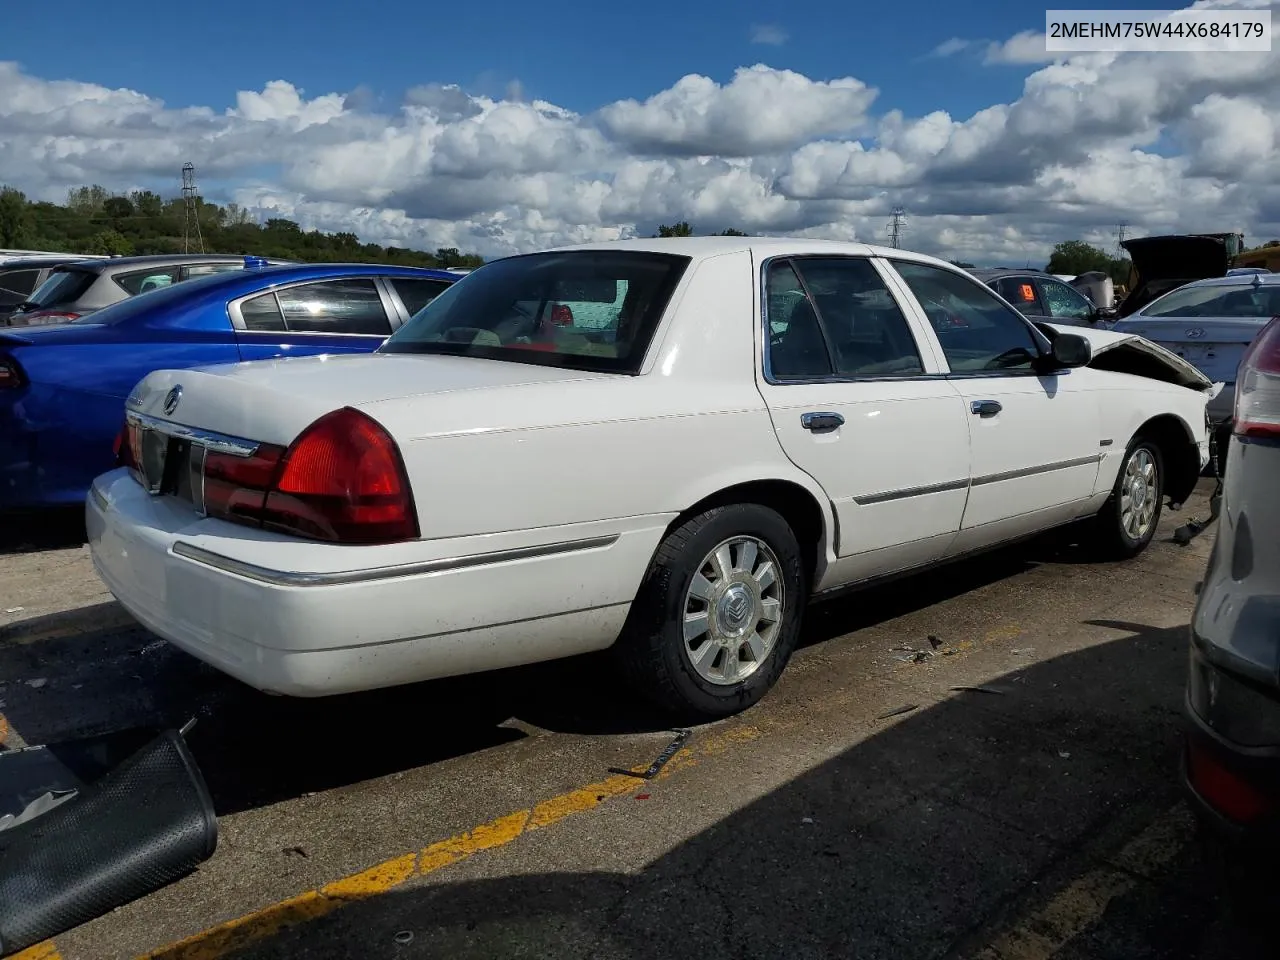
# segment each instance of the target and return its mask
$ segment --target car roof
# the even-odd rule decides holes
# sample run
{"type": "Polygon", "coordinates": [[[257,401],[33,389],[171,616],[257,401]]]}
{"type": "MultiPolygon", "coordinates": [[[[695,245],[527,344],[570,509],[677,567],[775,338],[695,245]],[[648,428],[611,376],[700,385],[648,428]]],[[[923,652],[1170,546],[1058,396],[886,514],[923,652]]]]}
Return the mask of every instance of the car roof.
{"type": "Polygon", "coordinates": [[[1262,274],[1242,274],[1202,279],[1184,284],[1174,289],[1184,289],[1190,287],[1211,287],[1216,286],[1233,287],[1257,285],[1269,286],[1280,285],[1280,274],[1274,273],[1264,273],[1262,274]]]}
{"type": "Polygon", "coordinates": [[[968,268],[967,272],[985,280],[1002,278],[1003,277],[1032,276],[1056,279],[1053,275],[1044,270],[1036,268],[968,268]]]}
{"type": "Polygon", "coordinates": [[[79,255],[41,255],[29,257],[18,257],[6,259],[0,259],[0,271],[5,271],[19,269],[33,269],[58,266],[63,264],[80,262],[86,260],[95,260],[79,255]]]}
{"type": "MultiPolygon", "coordinates": [[[[245,255],[213,254],[163,254],[161,255],[144,255],[103,259],[77,260],[63,265],[73,265],[77,269],[102,274],[113,274],[119,272],[126,272],[139,268],[177,266],[202,263],[221,263],[244,262],[245,255]]],[[[287,264],[292,261],[274,258],[265,258],[275,264],[287,264]]]]}
{"type": "Polygon", "coordinates": [[[557,247],[543,252],[561,252],[595,250],[624,250],[681,255],[697,260],[747,250],[760,257],[813,255],[874,256],[914,261],[947,267],[959,271],[955,265],[933,256],[900,249],[847,241],[781,237],[708,236],[703,237],[637,238],[623,240],[601,241],[557,247]]]}
{"type": "Polygon", "coordinates": [[[319,280],[356,275],[430,279],[456,282],[462,278],[445,270],[396,265],[369,263],[310,263],[255,267],[218,273],[192,279],[162,289],[169,292],[165,298],[180,298],[183,291],[189,291],[192,296],[206,295],[228,298],[282,284],[311,280],[319,280]]]}

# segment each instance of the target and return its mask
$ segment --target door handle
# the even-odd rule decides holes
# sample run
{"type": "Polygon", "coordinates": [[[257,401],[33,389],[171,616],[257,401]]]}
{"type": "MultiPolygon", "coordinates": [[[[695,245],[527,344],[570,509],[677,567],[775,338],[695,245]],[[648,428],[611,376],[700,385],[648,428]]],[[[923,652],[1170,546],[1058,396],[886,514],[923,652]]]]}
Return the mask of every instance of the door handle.
{"type": "Polygon", "coordinates": [[[815,433],[829,432],[838,428],[844,424],[845,420],[843,416],[838,413],[830,412],[808,412],[801,415],[802,427],[815,433]]]}
{"type": "Polygon", "coordinates": [[[971,401],[971,412],[983,418],[989,418],[995,416],[1002,410],[1002,406],[999,402],[992,400],[987,400],[983,401],[971,401]]]}

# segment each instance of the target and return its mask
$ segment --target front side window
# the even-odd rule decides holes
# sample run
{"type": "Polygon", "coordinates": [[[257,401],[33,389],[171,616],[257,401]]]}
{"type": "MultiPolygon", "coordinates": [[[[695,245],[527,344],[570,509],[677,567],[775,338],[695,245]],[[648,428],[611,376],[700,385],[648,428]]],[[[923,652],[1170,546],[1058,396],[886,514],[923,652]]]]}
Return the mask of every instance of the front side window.
{"type": "Polygon", "coordinates": [[[438,280],[395,277],[390,281],[399,295],[408,313],[411,317],[451,286],[448,282],[438,280]]]}
{"type": "Polygon", "coordinates": [[[1095,309],[1092,303],[1082,295],[1065,284],[1054,280],[1040,279],[1039,284],[1049,312],[1049,316],[1066,320],[1089,320],[1095,316],[1095,309]]]}
{"type": "Polygon", "coordinates": [[[1280,314],[1280,285],[1241,283],[1185,287],[1172,291],[1140,312],[1142,316],[1157,318],[1188,318],[1211,317],[1253,319],[1266,319],[1280,314]]]}
{"type": "Polygon", "coordinates": [[[952,373],[1020,372],[1031,371],[1040,354],[1040,348],[1027,321],[997,298],[988,288],[956,272],[929,264],[895,260],[893,266],[921,305],[935,331],[952,373]]]}
{"type": "Polygon", "coordinates": [[[770,370],[778,380],[835,376],[843,378],[922,375],[923,365],[911,328],[874,266],[866,258],[804,258],[770,263],[767,291],[770,314],[770,370]]]}
{"type": "Polygon", "coordinates": [[[464,277],[421,309],[381,348],[382,352],[460,355],[622,373],[638,373],[658,325],[689,262],[687,257],[639,251],[582,250],[511,257],[489,263],[464,277]]]}
{"type": "Polygon", "coordinates": [[[288,330],[292,332],[309,332],[335,334],[390,335],[390,323],[374,281],[366,279],[324,281],[285,288],[277,291],[279,306],[288,330]]]}

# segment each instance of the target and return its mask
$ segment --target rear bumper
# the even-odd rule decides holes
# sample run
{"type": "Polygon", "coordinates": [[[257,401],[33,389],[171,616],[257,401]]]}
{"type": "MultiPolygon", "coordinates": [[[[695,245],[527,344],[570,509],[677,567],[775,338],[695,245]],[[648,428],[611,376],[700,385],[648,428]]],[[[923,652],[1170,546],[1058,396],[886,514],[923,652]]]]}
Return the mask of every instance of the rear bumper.
{"type": "Polygon", "coordinates": [[[1183,701],[1184,741],[1180,770],[1183,790],[1202,823],[1227,845],[1266,849],[1280,853],[1280,749],[1254,750],[1227,741],[1209,728],[1191,707],[1189,702],[1183,701]],[[1213,777],[1217,782],[1246,793],[1255,793],[1271,803],[1270,811],[1245,823],[1229,815],[1205,785],[1205,777],[1213,777]]]}
{"type": "Polygon", "coordinates": [[[86,501],[86,524],[95,570],[124,607],[148,629],[198,658],[260,690],[297,696],[318,696],[359,691],[558,658],[607,647],[617,638],[642,575],[669,519],[657,517],[499,535],[359,548],[312,543],[196,516],[189,506],[166,497],[151,497],[122,469],[97,478],[86,501]]]}

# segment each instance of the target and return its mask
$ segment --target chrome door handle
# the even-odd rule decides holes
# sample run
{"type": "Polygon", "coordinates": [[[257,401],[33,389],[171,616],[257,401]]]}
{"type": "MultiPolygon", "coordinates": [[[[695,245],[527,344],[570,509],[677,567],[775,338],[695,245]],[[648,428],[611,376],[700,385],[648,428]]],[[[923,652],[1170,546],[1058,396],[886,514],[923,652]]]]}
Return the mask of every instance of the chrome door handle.
{"type": "Polygon", "coordinates": [[[832,412],[808,412],[801,415],[801,423],[803,428],[816,433],[821,433],[833,431],[843,425],[845,420],[842,415],[832,412]]]}
{"type": "Polygon", "coordinates": [[[987,418],[995,416],[1002,410],[1002,405],[998,402],[993,400],[971,401],[971,413],[979,416],[983,418],[987,418]]]}

